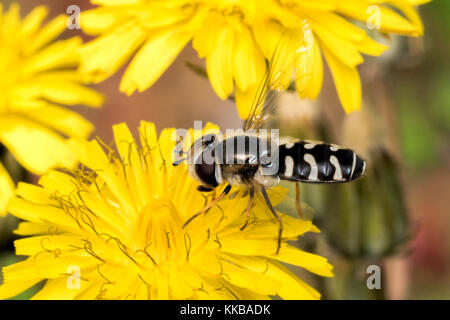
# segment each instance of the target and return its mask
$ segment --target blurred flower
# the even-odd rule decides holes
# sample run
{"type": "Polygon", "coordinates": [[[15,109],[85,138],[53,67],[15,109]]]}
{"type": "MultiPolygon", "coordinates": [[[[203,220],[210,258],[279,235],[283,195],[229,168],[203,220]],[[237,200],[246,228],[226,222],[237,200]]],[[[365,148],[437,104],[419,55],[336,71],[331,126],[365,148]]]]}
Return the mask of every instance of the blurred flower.
{"type": "MultiPolygon", "coordinates": [[[[206,197],[196,189],[198,183],[188,175],[187,164],[174,167],[171,161],[172,157],[174,128],[163,130],[158,140],[153,123],[142,122],[139,130],[140,146],[136,143],[125,123],[113,126],[117,153],[108,147],[108,156],[98,142],[73,139],[69,143],[84,167],[70,174],[59,171],[51,171],[40,179],[41,187],[23,183],[19,184],[16,198],[10,201],[9,212],[26,221],[20,224],[15,233],[29,237],[15,241],[16,254],[30,256],[26,260],[4,268],[4,283],[0,288],[0,298],[10,297],[43,280],[47,280],[45,286],[34,298],[39,299],[92,299],[96,298],[117,299],[260,299],[277,295],[285,299],[319,299],[320,294],[288,270],[279,261],[298,266],[322,276],[332,276],[332,267],[325,258],[305,252],[285,243],[309,231],[319,232],[309,221],[299,220],[282,214],[284,229],[282,245],[277,256],[278,230],[277,222],[271,219],[262,197],[255,198],[253,213],[256,219],[242,231],[248,199],[244,191],[238,189],[206,213],[194,220],[183,230],[182,224],[205,206],[206,197]],[[74,270],[78,270],[80,285],[78,289],[71,287],[76,284],[74,270]]],[[[270,195],[275,204],[282,200],[279,191],[272,191],[270,195]]]]}
{"type": "MultiPolygon", "coordinates": [[[[72,166],[75,162],[75,158],[65,143],[63,136],[86,137],[93,129],[92,124],[73,111],[63,108],[59,104],[69,105],[82,104],[94,107],[101,106],[103,98],[98,93],[83,86],[84,82],[83,77],[76,70],[79,60],[79,55],[75,53],[82,42],[80,38],[76,37],[65,40],[53,41],[65,30],[67,17],[59,16],[42,27],[42,23],[47,14],[47,8],[38,6],[21,21],[18,4],[12,4],[7,12],[3,13],[0,5],[0,143],[6,146],[13,155],[25,168],[34,173],[40,174],[55,166],[72,166]]],[[[0,215],[5,214],[5,208],[13,192],[14,185],[5,168],[0,162],[0,215]]]]}
{"type": "MultiPolygon", "coordinates": [[[[315,99],[318,95],[322,86],[323,71],[322,52],[331,70],[342,105],[347,112],[359,109],[361,101],[361,86],[357,66],[364,61],[361,53],[378,56],[387,48],[369,37],[366,30],[350,21],[360,21],[384,34],[398,34],[418,36],[423,33],[421,19],[413,6],[428,2],[428,0],[395,0],[390,1],[356,0],[333,0],[321,1],[299,0],[210,0],[206,1],[180,0],[159,1],[145,0],[138,1],[122,0],[111,1],[91,0],[101,6],[83,13],[82,29],[87,33],[98,37],[82,48],[82,71],[92,75],[97,82],[108,78],[131,59],[120,84],[120,90],[130,95],[136,91],[142,92],[151,86],[169,66],[190,40],[201,58],[206,58],[206,70],[213,88],[220,98],[225,99],[233,92],[234,84],[239,114],[244,119],[248,114],[248,101],[253,98],[256,88],[266,69],[265,59],[270,59],[281,36],[288,29],[297,28],[310,48],[297,58],[296,87],[301,97],[315,99]]],[[[294,50],[281,53],[286,56],[296,54],[294,50]]]]}

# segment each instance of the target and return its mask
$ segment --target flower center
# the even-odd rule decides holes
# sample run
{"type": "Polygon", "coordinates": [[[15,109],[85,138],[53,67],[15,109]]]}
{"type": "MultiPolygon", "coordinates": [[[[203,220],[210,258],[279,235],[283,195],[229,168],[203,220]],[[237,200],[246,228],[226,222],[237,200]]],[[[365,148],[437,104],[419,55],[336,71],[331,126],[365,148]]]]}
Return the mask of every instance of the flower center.
{"type": "Polygon", "coordinates": [[[169,262],[184,261],[186,252],[185,241],[185,234],[182,228],[182,222],[175,207],[169,199],[154,199],[141,210],[136,226],[135,234],[137,246],[143,248],[155,261],[159,265],[169,262]]]}

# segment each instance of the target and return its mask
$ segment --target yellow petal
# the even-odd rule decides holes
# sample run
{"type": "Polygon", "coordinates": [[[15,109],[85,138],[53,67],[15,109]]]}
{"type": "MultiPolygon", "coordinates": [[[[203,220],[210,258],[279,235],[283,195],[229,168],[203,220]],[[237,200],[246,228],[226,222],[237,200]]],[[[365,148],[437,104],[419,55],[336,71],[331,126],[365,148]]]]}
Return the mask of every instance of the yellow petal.
{"type": "Polygon", "coordinates": [[[16,240],[14,243],[17,255],[22,255],[31,256],[43,250],[52,251],[58,248],[61,252],[66,251],[71,251],[74,247],[72,246],[83,247],[84,243],[82,237],[77,235],[61,234],[63,235],[48,235],[29,237],[16,240]]]}
{"type": "Polygon", "coordinates": [[[70,168],[75,165],[76,160],[73,154],[60,136],[50,130],[30,121],[14,116],[5,116],[0,119],[0,141],[7,146],[10,151],[23,166],[34,173],[41,174],[54,167],[63,167],[70,168]]]}
{"type": "Polygon", "coordinates": [[[385,45],[381,44],[377,42],[368,36],[366,36],[362,41],[358,42],[354,42],[354,45],[357,50],[365,54],[376,56],[377,56],[381,55],[384,51],[388,49],[389,48],[385,45]]]}
{"type": "Polygon", "coordinates": [[[88,141],[83,140],[79,139],[70,139],[68,143],[75,154],[78,160],[83,164],[90,168],[95,168],[96,170],[100,170],[109,171],[110,163],[108,158],[99,144],[96,140],[88,141]]]}
{"type": "Polygon", "coordinates": [[[136,202],[146,205],[148,201],[147,195],[150,194],[146,182],[147,178],[141,163],[142,160],[139,154],[138,148],[131,133],[126,124],[123,123],[113,126],[114,136],[119,154],[126,168],[126,174],[128,182],[131,188],[136,190],[135,195],[136,202]]]}
{"type": "MultiPolygon", "coordinates": [[[[293,71],[297,66],[299,56],[304,54],[303,51],[311,51],[311,49],[306,49],[305,45],[307,41],[302,29],[298,27],[283,30],[276,24],[270,28],[272,35],[272,42],[269,46],[265,46],[265,51],[271,50],[270,57],[270,75],[266,71],[264,76],[268,77],[268,87],[274,90],[285,90],[290,85],[293,71]]],[[[240,117],[244,119],[248,118],[250,109],[257,104],[256,114],[260,114],[265,104],[267,91],[261,85],[264,79],[263,74],[266,68],[262,65],[260,68],[260,79],[252,85],[246,91],[237,86],[235,92],[236,102],[240,117]]],[[[240,70],[234,70],[235,74],[240,70]]],[[[263,30],[260,26],[258,29],[263,30]]]]}
{"type": "Polygon", "coordinates": [[[39,33],[32,39],[31,43],[24,47],[24,52],[26,55],[30,55],[45,46],[52,41],[58,37],[65,29],[67,25],[67,15],[61,15],[50,21],[50,22],[40,29],[39,33]]]}
{"type": "Polygon", "coordinates": [[[21,113],[31,119],[33,119],[40,123],[51,127],[68,136],[72,136],[82,138],[86,138],[92,132],[94,128],[93,124],[74,111],[55,105],[47,104],[44,107],[30,110],[23,110],[21,113]]]}
{"type": "Polygon", "coordinates": [[[321,294],[313,288],[297,277],[290,271],[285,267],[279,263],[275,262],[269,262],[266,274],[278,280],[282,285],[278,291],[278,295],[285,300],[296,300],[303,299],[301,300],[314,299],[320,299],[321,294]]]}
{"type": "Polygon", "coordinates": [[[6,209],[10,199],[11,199],[14,194],[14,184],[9,174],[4,167],[0,161],[0,217],[5,216],[7,212],[6,209]]]}
{"type": "Polygon", "coordinates": [[[245,26],[241,32],[236,32],[235,37],[235,43],[233,61],[233,67],[234,77],[237,86],[240,90],[245,91],[249,90],[250,87],[262,80],[266,69],[264,57],[256,45],[250,32],[245,26]]]}
{"type": "Polygon", "coordinates": [[[206,275],[209,277],[216,277],[220,275],[222,270],[222,267],[220,262],[214,251],[208,251],[200,251],[195,253],[189,256],[189,261],[192,267],[201,275],[206,275]],[[205,270],[206,265],[209,267],[205,270]]]}
{"type": "Polygon", "coordinates": [[[91,0],[92,3],[97,5],[114,6],[130,5],[137,4],[144,2],[143,0],[91,0]]]}
{"type": "MultiPolygon", "coordinates": [[[[422,22],[418,22],[418,15],[411,12],[412,10],[416,11],[411,7],[407,8],[402,3],[399,7],[407,14],[408,18],[413,18],[413,21],[409,21],[404,18],[395,11],[385,7],[381,7],[380,30],[384,32],[390,32],[410,35],[417,36],[423,34],[423,27],[421,23],[422,22]]],[[[397,2],[392,1],[397,6],[401,3],[397,1],[397,2]]]]}
{"type": "Polygon", "coordinates": [[[188,30],[184,30],[177,27],[167,31],[155,33],[147,41],[132,60],[123,77],[120,86],[120,90],[130,95],[136,90],[140,92],[144,91],[152,85],[172,63],[180,52],[192,38],[192,33],[188,30]]]}
{"type": "MultiPolygon", "coordinates": [[[[17,284],[17,289],[21,286],[26,289],[43,279],[37,275],[34,269],[34,262],[32,258],[28,258],[27,260],[21,261],[8,266],[3,267],[2,271],[3,273],[3,278],[4,284],[12,283],[10,284],[17,284]]],[[[10,286],[14,289],[14,285],[10,286]]]]}
{"type": "Polygon", "coordinates": [[[48,11],[47,7],[43,6],[38,6],[33,9],[24,19],[22,23],[22,26],[19,37],[24,38],[28,37],[36,33],[44,20],[48,13],[48,11]]]}
{"type": "Polygon", "coordinates": [[[121,67],[122,67],[143,42],[147,36],[145,31],[133,21],[126,24],[121,25],[116,29],[114,33],[109,33],[85,44],[80,50],[81,60],[80,71],[91,76],[93,81],[99,82],[104,80],[113,74],[121,67]]]}
{"type": "Polygon", "coordinates": [[[38,204],[49,204],[53,202],[51,200],[50,202],[51,194],[49,191],[45,189],[35,185],[22,182],[19,182],[16,191],[16,195],[38,204]]]}
{"type": "Polygon", "coordinates": [[[314,38],[313,45],[313,50],[307,50],[304,54],[300,55],[297,63],[297,67],[295,76],[296,82],[296,89],[302,99],[303,98],[316,99],[320,92],[322,87],[323,79],[323,60],[320,48],[318,43],[314,38]]]}
{"type": "MultiPolygon", "coordinates": [[[[60,80],[53,80],[43,81],[38,78],[33,82],[24,83],[21,85],[16,87],[13,94],[21,99],[29,100],[44,99],[56,103],[71,105],[81,104],[93,107],[100,107],[103,103],[104,99],[102,95],[94,90],[78,84],[76,83],[60,80]]],[[[45,104],[41,104],[42,107],[46,107],[45,104]]]]}
{"type": "Polygon", "coordinates": [[[389,2],[395,6],[400,10],[403,12],[403,13],[409,20],[411,22],[415,25],[417,29],[417,33],[414,35],[422,35],[423,33],[423,29],[424,29],[422,21],[418,12],[414,6],[412,5],[416,5],[423,4],[429,1],[421,1],[421,3],[417,3],[420,1],[414,1],[412,4],[410,0],[409,2],[411,3],[405,3],[404,1],[398,0],[391,0],[387,2],[389,2]]]}
{"type": "Polygon", "coordinates": [[[231,27],[225,27],[217,36],[214,46],[206,59],[206,70],[212,86],[217,95],[222,99],[226,99],[233,91],[233,77],[232,60],[234,39],[233,30],[231,27]]]}
{"type": "Polygon", "coordinates": [[[332,11],[336,10],[337,5],[336,4],[337,0],[320,0],[318,1],[309,2],[305,1],[299,1],[299,6],[309,9],[323,10],[326,11],[332,11]]]}
{"type": "Polygon", "coordinates": [[[243,91],[238,87],[235,88],[235,100],[240,119],[246,120],[250,115],[250,112],[255,101],[258,91],[259,85],[260,84],[256,83],[249,87],[247,91],[243,91]]]}
{"type": "Polygon", "coordinates": [[[237,286],[233,284],[229,283],[228,285],[227,283],[227,287],[232,293],[233,291],[233,298],[236,299],[236,297],[240,300],[271,300],[271,298],[267,295],[260,294],[253,291],[251,287],[249,289],[237,286]]]}
{"type": "Polygon", "coordinates": [[[102,281],[89,282],[84,286],[82,286],[81,291],[80,289],[75,299],[78,300],[94,300],[98,299],[99,295],[99,294],[103,288],[105,283],[105,282],[102,278],[102,281]]]}
{"type": "Polygon", "coordinates": [[[134,139],[128,127],[125,123],[121,123],[113,126],[114,138],[121,159],[128,165],[131,164],[128,162],[129,158],[131,145],[134,140],[134,139]]]}
{"type": "MultiPolygon", "coordinates": [[[[251,225],[243,230],[236,231],[236,228],[231,228],[221,231],[219,235],[221,237],[231,235],[251,239],[267,239],[268,235],[276,235],[278,230],[278,225],[273,223],[274,220],[260,219],[256,225],[251,225]]],[[[280,216],[283,222],[283,237],[288,238],[294,238],[307,232],[314,230],[314,226],[311,221],[302,220],[291,217],[286,214],[279,213],[280,216]]],[[[264,211],[266,208],[260,207],[259,203],[254,207],[254,211],[264,211]]],[[[241,221],[237,222],[241,224],[241,221]]]]}
{"type": "Polygon", "coordinates": [[[5,37],[12,37],[17,34],[19,26],[20,26],[20,8],[18,4],[13,2],[10,6],[8,11],[4,14],[2,24],[2,32],[5,37]]]}
{"type": "Polygon", "coordinates": [[[80,162],[90,168],[95,168],[100,178],[107,184],[113,195],[115,195],[123,209],[123,214],[133,216],[135,212],[130,195],[127,189],[129,187],[119,179],[107,156],[97,141],[94,140],[89,142],[75,139],[70,139],[68,144],[73,151],[80,162]]]}
{"type": "Polygon", "coordinates": [[[355,67],[363,62],[363,58],[350,41],[345,40],[331,32],[331,31],[319,24],[311,21],[311,25],[317,38],[319,38],[322,47],[327,49],[333,53],[342,63],[350,67],[355,67]]]}
{"type": "Polygon", "coordinates": [[[335,55],[325,48],[323,50],[326,59],[331,71],[337,91],[339,97],[344,109],[347,113],[358,110],[361,105],[361,86],[360,77],[357,68],[347,66],[334,56],[335,55]]]}
{"type": "Polygon", "coordinates": [[[300,279],[280,263],[270,259],[256,256],[249,256],[231,255],[227,254],[225,259],[226,259],[238,265],[244,266],[248,269],[256,273],[261,273],[274,280],[280,285],[277,289],[277,294],[284,299],[291,299],[295,300],[300,299],[320,299],[320,294],[314,289],[300,279]]]}
{"type": "Polygon", "coordinates": [[[348,41],[361,41],[366,35],[365,31],[353,24],[347,20],[334,13],[316,10],[311,12],[311,14],[308,14],[309,20],[313,21],[318,24],[325,26],[333,26],[328,30],[330,31],[340,38],[342,38],[348,41]]]}
{"type": "Polygon", "coordinates": [[[258,44],[266,59],[270,60],[277,45],[279,43],[284,30],[283,26],[279,23],[275,21],[271,20],[258,20],[253,27],[253,30],[256,41],[258,44]]]}
{"type": "Polygon", "coordinates": [[[217,40],[216,35],[220,34],[221,30],[226,27],[226,23],[221,15],[215,12],[210,13],[212,14],[207,15],[203,24],[203,27],[198,30],[195,34],[193,38],[192,45],[197,52],[200,58],[204,58],[208,56],[211,52],[214,47],[217,40]]]}
{"type": "Polygon", "coordinates": [[[81,291],[81,286],[86,283],[80,280],[80,289],[74,288],[70,289],[68,286],[68,277],[63,277],[58,279],[51,279],[47,280],[43,288],[30,299],[33,300],[71,300],[75,298],[81,291]]]}
{"type": "MultiPolygon", "coordinates": [[[[57,193],[62,194],[71,194],[75,190],[74,185],[74,178],[67,174],[63,172],[55,170],[50,170],[42,176],[39,180],[39,185],[43,186],[47,192],[57,193]]],[[[38,196],[42,197],[46,197],[44,194],[38,195],[36,188],[32,194],[30,194],[30,190],[24,190],[22,184],[18,186],[21,188],[17,190],[19,195],[23,194],[23,198],[29,200],[38,204],[43,200],[37,199],[38,196]]],[[[30,189],[30,187],[26,188],[30,189]]]]}
{"type": "Polygon", "coordinates": [[[24,69],[24,73],[31,74],[53,69],[77,66],[79,59],[78,55],[76,51],[83,41],[78,37],[74,37],[69,39],[57,41],[40,51],[25,62],[24,69]]]}
{"type": "Polygon", "coordinates": [[[184,272],[181,270],[174,270],[170,272],[169,273],[169,286],[171,290],[171,297],[174,299],[185,299],[191,297],[193,293],[193,288],[188,284],[184,278],[184,272]]]}
{"type": "Polygon", "coordinates": [[[31,287],[38,283],[41,280],[31,280],[27,281],[19,281],[4,283],[0,286],[0,299],[2,300],[14,297],[31,287]]]}
{"type": "Polygon", "coordinates": [[[277,248],[278,240],[275,235],[272,239],[250,239],[242,235],[236,234],[232,234],[234,235],[222,236],[218,235],[218,236],[222,251],[229,253],[244,255],[263,255],[275,253],[277,248]],[[245,245],[242,245],[242,241],[244,241],[245,245]],[[241,245],[238,244],[241,243],[241,245]]]}
{"type": "Polygon", "coordinates": [[[46,252],[42,249],[42,253],[36,257],[31,257],[24,261],[3,268],[5,283],[13,282],[32,281],[49,278],[58,278],[67,273],[68,267],[75,265],[81,268],[92,265],[95,260],[91,257],[79,257],[75,256],[65,257],[61,256],[55,257],[54,252],[46,252]]]}
{"type": "Polygon", "coordinates": [[[240,287],[252,289],[257,292],[261,294],[272,295],[276,295],[278,290],[281,286],[281,283],[263,273],[259,273],[253,272],[245,268],[245,266],[239,266],[229,262],[223,260],[222,265],[223,269],[223,273],[227,275],[228,281],[235,285],[240,287]]]}
{"type": "Polygon", "coordinates": [[[204,10],[204,7],[174,5],[167,1],[151,1],[142,6],[130,7],[129,14],[138,16],[140,25],[148,29],[154,29],[173,26],[190,19],[192,20],[196,19],[196,16],[204,10]]]}
{"type": "Polygon", "coordinates": [[[431,2],[431,0],[406,0],[412,5],[417,6],[425,4],[431,2]]]}
{"type": "Polygon", "coordinates": [[[283,244],[280,249],[279,253],[277,255],[273,255],[272,258],[283,262],[301,267],[309,271],[322,276],[329,277],[333,277],[332,266],[328,263],[327,259],[318,255],[309,253],[289,245],[283,244]]]}
{"type": "Polygon", "coordinates": [[[42,223],[42,222],[37,223],[29,222],[21,222],[16,230],[14,230],[14,234],[21,235],[21,236],[40,235],[48,234],[51,229],[52,229],[50,225],[42,223]]]}
{"type": "Polygon", "coordinates": [[[36,223],[44,221],[48,221],[52,223],[52,225],[69,232],[75,232],[79,231],[79,227],[75,220],[67,214],[61,209],[51,206],[47,206],[35,204],[32,203],[20,198],[12,198],[8,207],[9,212],[14,215],[21,219],[36,223]]]}
{"type": "Polygon", "coordinates": [[[117,26],[123,23],[128,16],[127,12],[119,9],[104,7],[99,7],[94,9],[80,12],[80,22],[81,28],[83,32],[89,35],[97,35],[105,32],[112,29],[117,26]]]}
{"type": "Polygon", "coordinates": [[[351,4],[347,1],[343,1],[338,4],[338,11],[344,15],[351,18],[366,22],[371,16],[371,15],[379,13],[380,31],[389,33],[389,32],[412,35],[416,35],[420,33],[420,29],[412,23],[394,11],[384,6],[380,5],[376,6],[376,11],[368,10],[372,4],[359,1],[351,1],[351,4]]]}

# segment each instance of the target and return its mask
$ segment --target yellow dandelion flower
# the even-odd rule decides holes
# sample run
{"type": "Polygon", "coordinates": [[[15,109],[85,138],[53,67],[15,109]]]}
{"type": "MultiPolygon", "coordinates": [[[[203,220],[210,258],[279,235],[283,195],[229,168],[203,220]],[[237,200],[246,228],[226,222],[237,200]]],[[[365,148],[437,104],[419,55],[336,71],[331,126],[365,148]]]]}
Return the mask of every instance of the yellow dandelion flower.
{"type": "MultiPolygon", "coordinates": [[[[54,40],[66,29],[67,17],[60,16],[43,25],[43,21],[47,14],[47,9],[42,6],[36,7],[22,20],[19,13],[19,6],[13,3],[5,13],[0,3],[0,144],[4,145],[25,168],[34,173],[41,174],[50,168],[56,166],[72,166],[75,162],[75,158],[65,143],[62,135],[85,138],[93,129],[92,124],[76,113],[60,106],[82,104],[94,107],[101,106],[102,96],[94,91],[83,86],[84,78],[76,70],[79,63],[79,55],[75,53],[82,43],[79,37],[56,41],[54,40]]],[[[13,184],[5,168],[0,164],[0,215],[5,214],[5,208],[13,192],[13,184]]]]}
{"type": "MultiPolygon", "coordinates": [[[[38,183],[43,187],[23,183],[19,184],[16,197],[10,202],[9,212],[24,220],[15,232],[20,235],[29,237],[17,240],[15,246],[17,255],[29,256],[26,260],[3,268],[4,283],[0,288],[0,298],[10,297],[45,279],[45,286],[35,295],[35,299],[243,299],[261,299],[276,296],[286,299],[315,299],[321,297],[319,293],[299,278],[282,263],[298,266],[321,276],[332,276],[332,268],[325,258],[298,249],[286,243],[309,231],[319,232],[311,222],[297,219],[281,213],[284,229],[281,250],[275,255],[278,243],[278,226],[265,205],[263,199],[257,198],[252,211],[256,218],[242,231],[248,199],[242,190],[236,189],[208,212],[194,220],[183,230],[182,223],[203,208],[209,199],[196,190],[198,183],[189,176],[187,165],[173,166],[171,162],[174,143],[172,139],[174,129],[164,129],[158,140],[153,123],[142,122],[139,129],[140,143],[136,143],[125,123],[114,126],[116,152],[108,146],[108,156],[97,141],[71,139],[70,143],[83,167],[71,174],[54,170],[43,176],[38,183]]],[[[271,200],[278,204],[282,199],[279,192],[271,191],[271,200]]]]}
{"type": "MultiPolygon", "coordinates": [[[[166,1],[144,0],[117,0],[113,1],[91,0],[100,7],[82,14],[82,29],[87,33],[98,37],[82,48],[82,71],[92,75],[97,82],[108,78],[131,59],[120,85],[120,90],[128,94],[148,89],[169,66],[190,40],[199,56],[206,59],[206,70],[213,88],[220,98],[226,99],[235,88],[239,113],[242,118],[246,118],[249,106],[248,99],[253,98],[256,87],[266,69],[265,60],[270,59],[277,42],[286,29],[298,28],[298,32],[303,34],[308,45],[307,53],[298,58],[296,74],[296,87],[301,97],[315,99],[321,90],[323,75],[323,54],[331,71],[342,105],[347,112],[359,109],[361,102],[361,86],[357,66],[363,62],[362,54],[378,56],[388,47],[373,40],[365,28],[365,24],[384,34],[398,34],[418,36],[424,32],[421,20],[414,6],[428,2],[428,0],[214,0],[170,0],[166,1]]],[[[295,53],[286,51],[286,55],[295,53]]]]}

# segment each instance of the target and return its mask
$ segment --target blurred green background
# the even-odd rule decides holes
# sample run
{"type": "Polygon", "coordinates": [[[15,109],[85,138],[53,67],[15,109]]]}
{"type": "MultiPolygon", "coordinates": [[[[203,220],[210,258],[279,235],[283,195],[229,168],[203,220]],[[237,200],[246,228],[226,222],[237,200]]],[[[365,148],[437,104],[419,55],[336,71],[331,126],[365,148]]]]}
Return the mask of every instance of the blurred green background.
{"type": "MultiPolygon", "coordinates": [[[[450,159],[450,46],[447,38],[450,33],[450,0],[436,0],[420,8],[425,27],[425,36],[421,38],[392,37],[391,49],[379,58],[367,58],[365,64],[360,67],[364,96],[363,111],[346,116],[340,107],[329,72],[326,71],[323,91],[317,101],[300,101],[288,95],[280,99],[279,124],[285,133],[308,138],[321,138],[353,148],[366,157],[369,163],[367,180],[358,185],[342,187],[302,187],[302,198],[316,210],[316,222],[324,233],[306,241],[306,245],[326,256],[336,267],[336,279],[315,285],[330,298],[450,299],[450,159]],[[383,289],[381,293],[365,292],[366,267],[374,263],[380,265],[383,271],[383,289]],[[364,252],[352,250],[349,244],[355,241],[355,232],[367,234],[370,240],[364,252]],[[368,222],[370,230],[341,223],[374,217],[368,222]],[[349,204],[349,195],[357,198],[359,205],[349,204]],[[395,219],[395,226],[388,230],[384,224],[393,224],[395,219]]],[[[212,90],[208,81],[192,73],[185,65],[186,61],[203,64],[189,45],[160,80],[146,92],[128,97],[118,91],[121,73],[95,87],[107,95],[107,102],[102,110],[90,110],[75,108],[97,125],[96,133],[105,141],[112,141],[111,124],[126,121],[131,128],[136,128],[140,120],[154,121],[159,129],[166,127],[192,127],[194,120],[212,121],[225,128],[241,127],[241,123],[232,102],[219,100],[212,90]]],[[[10,216],[0,219],[0,268],[20,259],[13,254],[14,228],[17,221],[10,216]]],[[[78,4],[83,11],[91,7],[88,1],[73,0],[45,1],[19,0],[24,15],[38,4],[47,4],[51,9],[51,15],[64,14],[68,5],[78,4]]],[[[32,295],[37,287],[17,297],[23,299],[32,295]]],[[[82,35],[81,31],[66,31],[65,36],[82,35]]],[[[20,168],[16,168],[18,178],[24,179],[20,168]]],[[[2,153],[2,161],[8,161],[8,154],[2,153]]]]}

